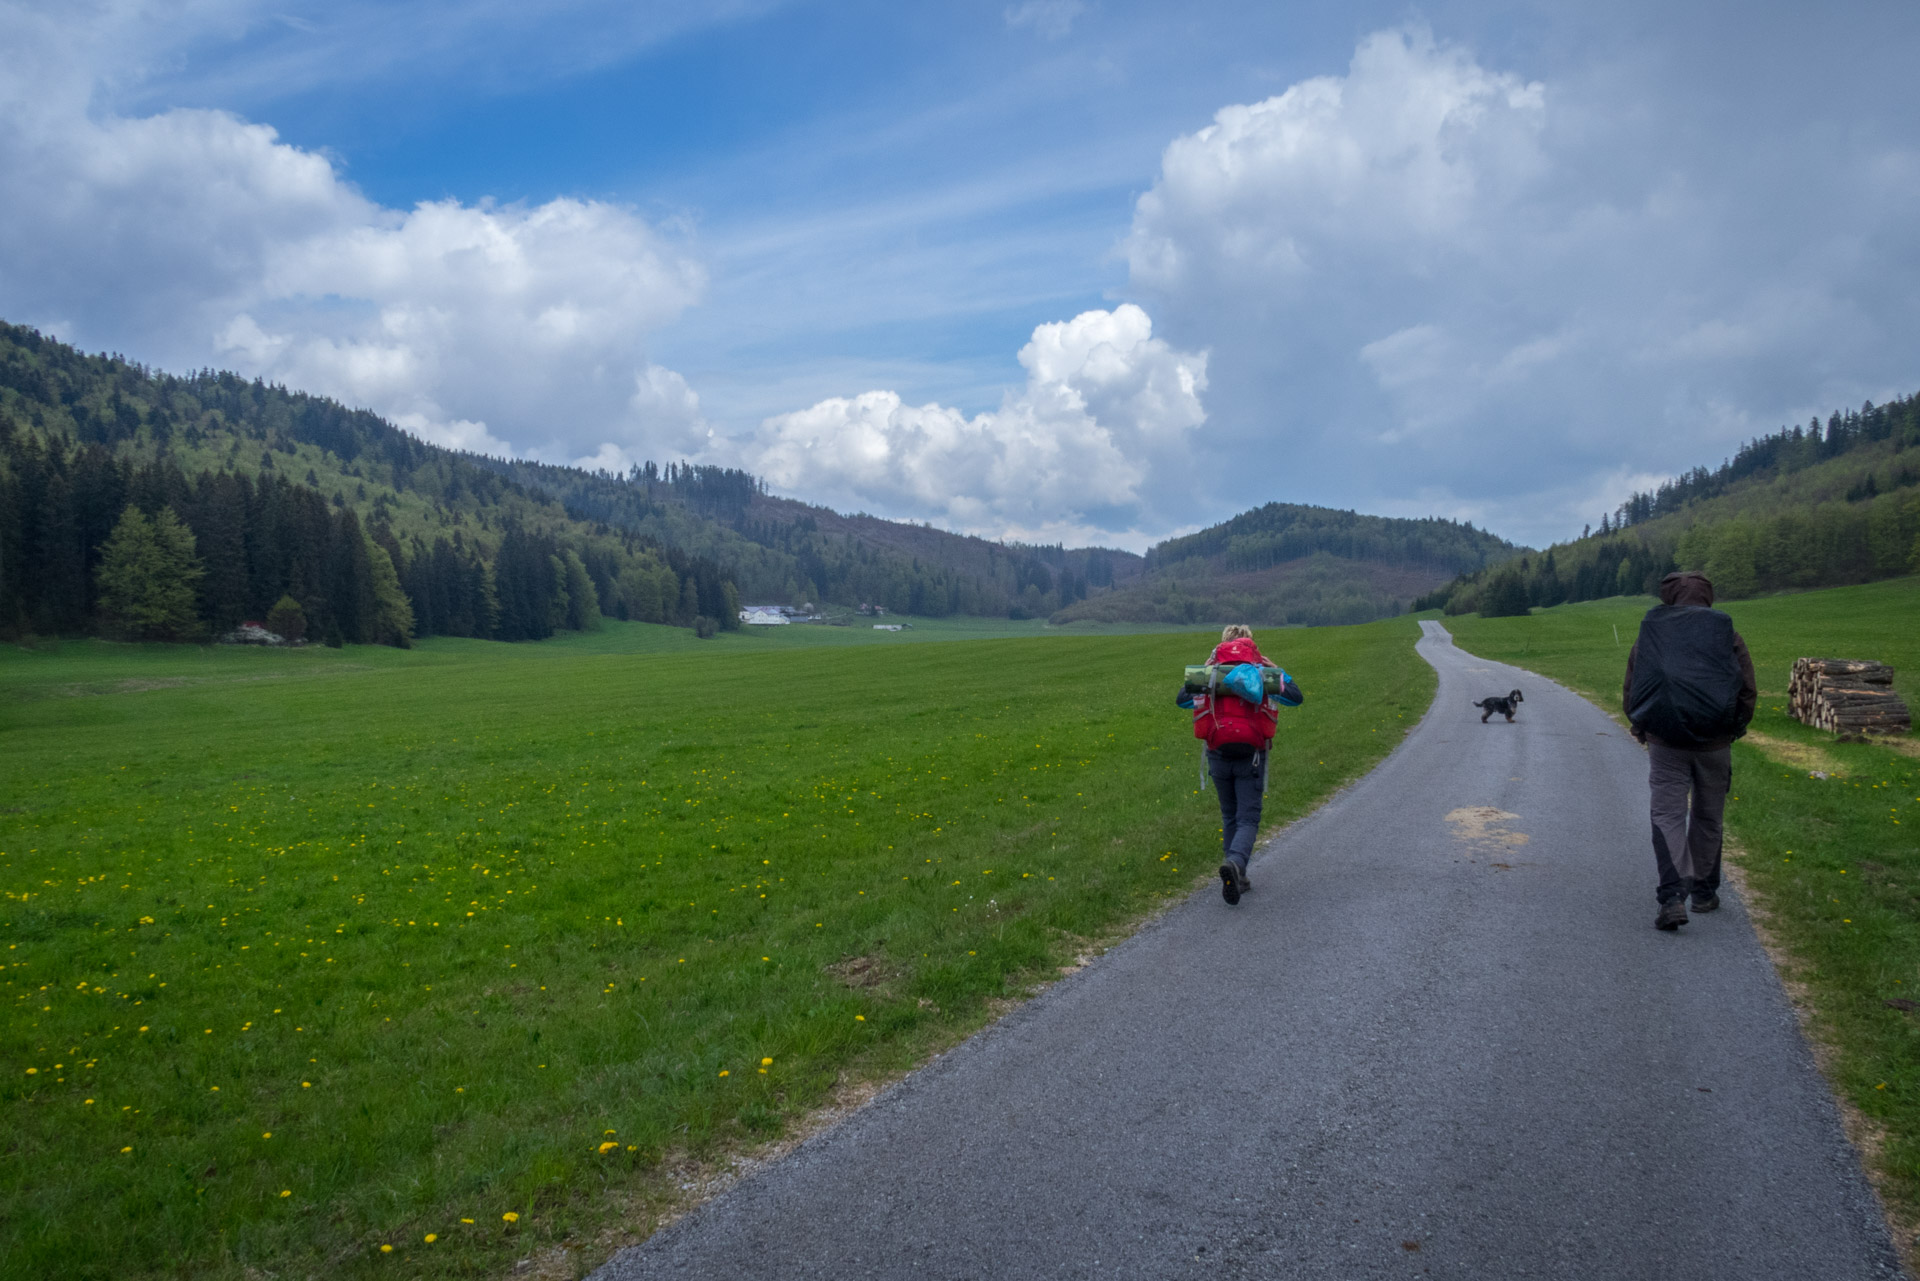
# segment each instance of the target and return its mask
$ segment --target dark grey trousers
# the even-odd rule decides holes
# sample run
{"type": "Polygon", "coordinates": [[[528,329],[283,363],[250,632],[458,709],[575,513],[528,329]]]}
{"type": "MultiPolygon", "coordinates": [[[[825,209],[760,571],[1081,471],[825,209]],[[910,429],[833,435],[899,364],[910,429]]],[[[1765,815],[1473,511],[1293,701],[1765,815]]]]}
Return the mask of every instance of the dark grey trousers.
{"type": "Polygon", "coordinates": [[[1244,759],[1227,759],[1210,750],[1206,757],[1208,771],[1216,790],[1222,817],[1224,859],[1236,863],[1243,871],[1247,866],[1260,823],[1265,779],[1266,752],[1244,759]]]}
{"type": "Polygon", "coordinates": [[[1690,894],[1703,897],[1716,892],[1720,883],[1724,810],[1731,779],[1731,748],[1693,752],[1649,742],[1652,837],[1658,878],[1657,897],[1661,904],[1690,894]]]}

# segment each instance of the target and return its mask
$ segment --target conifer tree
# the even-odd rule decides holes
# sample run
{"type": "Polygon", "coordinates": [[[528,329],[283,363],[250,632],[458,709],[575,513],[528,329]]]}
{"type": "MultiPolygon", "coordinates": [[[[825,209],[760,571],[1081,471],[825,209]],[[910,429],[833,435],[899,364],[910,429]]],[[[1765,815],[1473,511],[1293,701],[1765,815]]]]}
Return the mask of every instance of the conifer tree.
{"type": "Polygon", "coordinates": [[[570,548],[563,551],[564,579],[563,587],[566,600],[566,615],[563,625],[571,630],[590,630],[599,628],[601,617],[598,591],[581,558],[570,548]]]}
{"type": "Polygon", "coordinates": [[[412,609],[389,554],[385,548],[376,543],[369,543],[368,550],[373,601],[372,638],[377,643],[400,648],[409,648],[414,632],[415,622],[412,609]]]}
{"type": "Polygon", "coordinates": [[[196,555],[193,535],[169,508],[162,508],[152,520],[130,503],[105,544],[97,578],[99,609],[104,623],[112,630],[138,640],[183,640],[199,634],[202,629],[196,608],[197,586],[204,572],[196,555]]]}
{"type": "Polygon", "coordinates": [[[1479,611],[1483,617],[1505,617],[1524,616],[1529,613],[1528,586],[1517,570],[1505,570],[1495,576],[1488,586],[1479,611]]]}

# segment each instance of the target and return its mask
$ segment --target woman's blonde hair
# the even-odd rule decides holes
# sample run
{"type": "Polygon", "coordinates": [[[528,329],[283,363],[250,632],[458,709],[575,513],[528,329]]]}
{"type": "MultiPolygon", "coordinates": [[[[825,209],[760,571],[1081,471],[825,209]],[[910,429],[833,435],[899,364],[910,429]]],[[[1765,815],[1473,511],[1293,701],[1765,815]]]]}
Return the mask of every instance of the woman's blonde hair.
{"type": "Polygon", "coordinates": [[[1222,643],[1238,639],[1252,639],[1252,632],[1249,626],[1242,624],[1233,624],[1225,627],[1221,636],[1222,643]]]}

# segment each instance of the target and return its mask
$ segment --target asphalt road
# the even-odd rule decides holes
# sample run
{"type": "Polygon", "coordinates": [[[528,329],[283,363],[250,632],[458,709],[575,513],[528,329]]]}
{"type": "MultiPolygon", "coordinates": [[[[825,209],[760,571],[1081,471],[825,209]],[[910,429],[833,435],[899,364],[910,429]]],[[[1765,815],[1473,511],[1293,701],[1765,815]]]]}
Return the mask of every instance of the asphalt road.
{"type": "Polygon", "coordinates": [[[1431,622],[1418,650],[1441,674],[1436,702],[1422,723],[1376,772],[1264,847],[1251,867],[1255,890],[1234,909],[1209,890],[796,1152],[607,1264],[597,1278],[1215,1278],[1862,1278],[1900,1275],[1883,1222],[1780,987],[1736,896],[1674,935],[1655,931],[1643,753],[1596,708],[1538,676],[1466,655],[1431,622]],[[1468,701],[1518,687],[1526,693],[1516,723],[1482,723],[1468,701]]]}

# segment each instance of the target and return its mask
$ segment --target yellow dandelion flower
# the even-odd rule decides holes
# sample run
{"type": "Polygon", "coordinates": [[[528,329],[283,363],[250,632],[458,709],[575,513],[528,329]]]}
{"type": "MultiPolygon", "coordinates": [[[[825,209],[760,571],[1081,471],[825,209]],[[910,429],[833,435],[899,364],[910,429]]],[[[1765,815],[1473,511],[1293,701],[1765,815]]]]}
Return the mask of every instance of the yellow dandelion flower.
{"type": "Polygon", "coordinates": [[[502,1217],[504,1222],[511,1223],[517,1222],[519,1215],[515,1212],[510,1211],[504,1213],[502,1217]]]}
{"type": "Polygon", "coordinates": [[[423,1239],[425,1243],[430,1244],[436,1242],[438,1238],[436,1233],[426,1233],[423,1239]]]}
{"type": "Polygon", "coordinates": [[[127,1154],[132,1152],[133,1148],[130,1146],[126,1146],[121,1149],[121,1154],[127,1154]]]}
{"type": "Polygon", "coordinates": [[[383,1243],[380,1247],[380,1251],[383,1253],[391,1253],[393,1249],[393,1245],[383,1243]]]}
{"type": "Polygon", "coordinates": [[[730,1074],[729,1070],[723,1069],[718,1072],[718,1076],[723,1078],[729,1076],[730,1074]]]}
{"type": "Polygon", "coordinates": [[[475,1222],[472,1218],[461,1218],[461,1223],[470,1225],[475,1222]]]}
{"type": "Polygon", "coordinates": [[[269,1139],[273,1136],[271,1132],[263,1132],[262,1137],[264,1139],[269,1139]]]}
{"type": "Polygon", "coordinates": [[[33,1075],[38,1074],[39,1069],[31,1067],[26,1069],[26,1075],[33,1075]]]}
{"type": "Polygon", "coordinates": [[[96,1101],[90,1098],[83,1101],[85,1105],[91,1105],[96,1101]]]}
{"type": "Polygon", "coordinates": [[[304,1089],[307,1088],[311,1088],[311,1082],[307,1081],[303,1081],[300,1086],[304,1089]]]}
{"type": "Polygon", "coordinates": [[[282,1198],[289,1198],[292,1194],[290,1188],[281,1192],[280,1197],[282,1198]]]}

